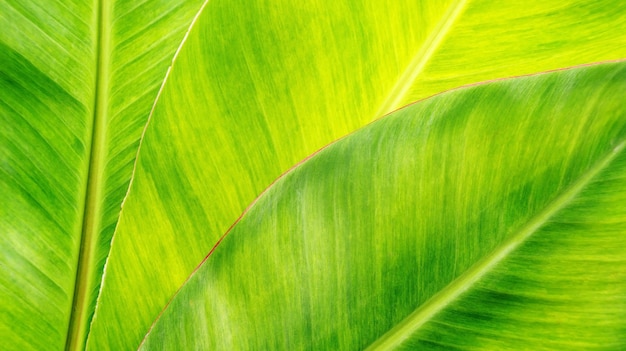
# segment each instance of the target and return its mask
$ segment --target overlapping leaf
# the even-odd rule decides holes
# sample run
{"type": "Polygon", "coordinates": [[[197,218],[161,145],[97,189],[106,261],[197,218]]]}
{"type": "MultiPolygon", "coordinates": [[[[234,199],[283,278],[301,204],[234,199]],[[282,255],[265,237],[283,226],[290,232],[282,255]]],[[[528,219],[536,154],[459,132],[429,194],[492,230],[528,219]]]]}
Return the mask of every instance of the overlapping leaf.
{"type": "Polygon", "coordinates": [[[4,350],[47,349],[63,349],[68,336],[75,347],[84,348],[85,332],[93,311],[103,268],[122,199],[126,192],[141,131],[171,59],[201,2],[192,0],[171,2],[47,1],[0,1],[0,171],[0,264],[0,348],[4,350]],[[73,326],[67,332],[71,313],[73,326]],[[80,255],[81,271],[76,273],[80,255]]]}
{"type": "Polygon", "coordinates": [[[246,213],[170,303],[144,342],[143,349],[249,350],[268,349],[363,349],[373,344],[374,349],[624,349],[626,277],[626,113],[622,98],[626,87],[626,63],[600,65],[492,83],[446,93],[401,110],[328,147],[278,180],[246,213]]]}
{"type": "Polygon", "coordinates": [[[335,2],[271,2],[235,3],[225,0],[209,1],[189,35],[154,112],[137,169],[135,185],[109,257],[110,240],[130,176],[140,132],[171,59],[200,4],[199,0],[179,1],[109,2],[11,1],[0,1],[0,193],[0,266],[0,336],[2,349],[63,348],[68,333],[70,347],[82,348],[96,296],[105,259],[109,258],[108,272],[89,343],[93,349],[124,349],[136,347],[159,311],[209,249],[251,201],[280,174],[322,146],[407,103],[462,84],[624,57],[626,50],[622,14],[625,5],[615,1],[538,2],[534,3],[471,1],[373,3],[365,1],[335,2]]]}
{"type": "Polygon", "coordinates": [[[478,1],[373,3],[366,1],[334,2],[265,1],[239,4],[221,0],[209,1],[184,44],[155,109],[145,137],[133,185],[122,214],[89,344],[96,349],[137,345],[160,310],[193,269],[254,198],[280,174],[321,147],[403,104],[460,85],[490,79],[554,69],[583,63],[625,57],[626,39],[618,29],[626,25],[620,18],[620,3],[599,1],[521,3],[478,1]]]}

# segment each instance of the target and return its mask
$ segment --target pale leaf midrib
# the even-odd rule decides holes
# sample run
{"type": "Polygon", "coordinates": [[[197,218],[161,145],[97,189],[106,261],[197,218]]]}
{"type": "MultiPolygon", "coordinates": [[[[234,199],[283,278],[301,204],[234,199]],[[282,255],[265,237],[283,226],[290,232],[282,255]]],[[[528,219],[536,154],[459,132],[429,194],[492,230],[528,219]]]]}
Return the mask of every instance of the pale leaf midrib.
{"type": "Polygon", "coordinates": [[[378,118],[397,109],[410,90],[417,78],[422,72],[429,61],[435,52],[439,47],[460,15],[469,0],[457,0],[450,5],[447,11],[435,28],[426,39],[420,48],[413,57],[411,61],[375,114],[374,118],[378,118]]]}
{"type": "Polygon", "coordinates": [[[367,350],[390,350],[399,346],[423,325],[444,308],[448,306],[489,272],[561,210],[567,207],[598,174],[609,166],[614,159],[623,151],[626,145],[626,140],[623,140],[604,157],[584,173],[581,177],[547,205],[544,210],[536,215],[524,226],[513,234],[490,254],[475,264],[464,273],[423,304],[404,320],[370,346],[367,350]]]}
{"type": "Polygon", "coordinates": [[[101,0],[97,3],[95,48],[96,52],[94,111],[89,162],[86,187],[79,255],[70,320],[66,342],[66,350],[83,350],[85,346],[88,320],[91,312],[89,306],[91,294],[89,290],[93,285],[95,264],[94,259],[101,217],[101,195],[106,152],[106,133],[108,110],[108,105],[110,58],[110,34],[111,12],[109,1],[101,0]]]}

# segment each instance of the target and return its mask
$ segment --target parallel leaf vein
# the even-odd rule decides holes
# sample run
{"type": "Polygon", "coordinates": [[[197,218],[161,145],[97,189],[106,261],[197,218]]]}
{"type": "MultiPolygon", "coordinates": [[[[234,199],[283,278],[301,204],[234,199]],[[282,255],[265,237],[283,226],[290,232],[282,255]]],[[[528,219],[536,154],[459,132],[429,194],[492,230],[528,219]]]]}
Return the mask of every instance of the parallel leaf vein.
{"type": "Polygon", "coordinates": [[[575,182],[555,199],[542,211],[532,218],[528,223],[513,234],[494,251],[469,269],[459,277],[421,306],[398,325],[370,346],[369,350],[388,350],[396,348],[406,340],[423,325],[439,312],[452,303],[501,262],[511,253],[536,232],[556,214],[574,200],[581,192],[600,172],[608,167],[612,162],[626,147],[626,140],[623,140],[604,157],[588,170],[575,182]]]}
{"type": "Polygon", "coordinates": [[[386,98],[379,108],[374,117],[378,118],[398,108],[418,77],[422,72],[433,55],[439,47],[466,6],[468,0],[456,0],[449,8],[436,27],[417,52],[386,98]]]}

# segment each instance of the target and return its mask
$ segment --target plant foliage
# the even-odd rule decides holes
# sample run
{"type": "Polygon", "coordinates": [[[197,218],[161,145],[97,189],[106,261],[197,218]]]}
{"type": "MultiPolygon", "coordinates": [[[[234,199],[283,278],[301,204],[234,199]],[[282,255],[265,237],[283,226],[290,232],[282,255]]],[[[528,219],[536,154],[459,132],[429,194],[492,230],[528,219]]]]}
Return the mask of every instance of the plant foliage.
{"type": "Polygon", "coordinates": [[[626,301],[625,123],[626,41],[626,3],[610,0],[498,2],[472,0],[375,2],[211,1],[4,1],[0,5],[0,349],[187,349],[362,348],[557,349],[624,348],[626,301]]]}

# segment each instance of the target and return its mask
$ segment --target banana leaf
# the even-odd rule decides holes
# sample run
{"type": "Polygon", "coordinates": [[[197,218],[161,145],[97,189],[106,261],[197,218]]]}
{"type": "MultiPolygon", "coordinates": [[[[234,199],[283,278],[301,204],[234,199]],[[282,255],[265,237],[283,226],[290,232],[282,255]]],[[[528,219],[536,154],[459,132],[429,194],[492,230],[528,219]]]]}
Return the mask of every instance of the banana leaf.
{"type": "Polygon", "coordinates": [[[626,90],[626,63],[621,62],[508,80],[452,91],[397,111],[333,144],[283,176],[256,201],[176,294],[145,339],[142,349],[300,350],[399,349],[415,350],[620,349],[626,348],[626,204],[626,109],[621,98],[626,90]]]}
{"type": "Polygon", "coordinates": [[[626,55],[624,4],[618,1],[532,2],[443,1],[378,3],[362,1],[320,3],[316,1],[236,3],[228,0],[163,2],[152,0],[137,3],[119,2],[0,1],[0,170],[0,348],[10,350],[39,349],[136,349],[165,305],[222,236],[265,189],[282,174],[324,146],[409,103],[463,85],[622,58],[626,55]]]}

